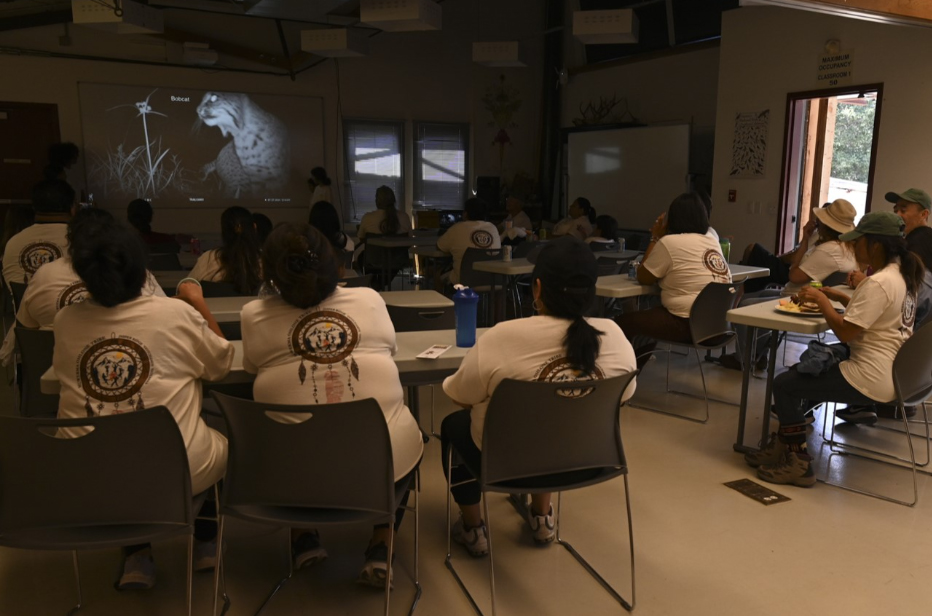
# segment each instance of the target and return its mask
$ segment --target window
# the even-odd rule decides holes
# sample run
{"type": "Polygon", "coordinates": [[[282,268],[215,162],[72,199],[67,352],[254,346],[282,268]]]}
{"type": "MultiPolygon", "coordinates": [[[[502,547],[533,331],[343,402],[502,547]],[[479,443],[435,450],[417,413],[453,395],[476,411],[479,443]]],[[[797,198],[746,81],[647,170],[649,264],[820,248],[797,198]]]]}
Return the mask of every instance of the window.
{"type": "Polygon", "coordinates": [[[404,122],[347,120],[344,123],[344,146],[346,161],[346,168],[347,197],[344,207],[344,220],[359,221],[365,213],[376,210],[375,193],[378,186],[387,185],[394,191],[399,208],[404,205],[403,144],[404,122]]]}
{"type": "Polygon", "coordinates": [[[414,129],[416,144],[414,155],[415,174],[414,181],[414,205],[420,208],[443,209],[461,209],[468,195],[468,165],[469,124],[431,123],[416,123],[414,129]]]}

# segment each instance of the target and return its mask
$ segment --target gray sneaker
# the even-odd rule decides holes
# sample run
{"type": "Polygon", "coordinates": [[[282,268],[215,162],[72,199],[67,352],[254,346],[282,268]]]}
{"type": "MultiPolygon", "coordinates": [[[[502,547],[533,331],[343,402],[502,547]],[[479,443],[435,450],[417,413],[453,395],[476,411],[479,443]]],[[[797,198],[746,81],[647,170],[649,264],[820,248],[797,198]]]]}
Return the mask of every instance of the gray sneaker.
{"type": "Polygon", "coordinates": [[[787,450],[781,461],[776,464],[761,466],[758,470],[758,477],[767,482],[777,484],[793,485],[803,487],[811,487],[817,482],[808,454],[804,460],[796,451],[787,450]]]}
{"type": "Polygon", "coordinates": [[[468,530],[465,529],[465,525],[461,517],[454,525],[452,529],[452,537],[454,541],[464,546],[472,557],[478,557],[486,555],[489,551],[487,530],[484,523],[468,530]]]}
{"type": "MultiPolygon", "coordinates": [[[[379,543],[368,547],[365,554],[366,560],[361,570],[357,579],[357,583],[384,589],[387,574],[391,575],[388,563],[388,546],[384,543],[379,543]]],[[[393,588],[393,576],[389,583],[390,588],[393,588]]]]}
{"type": "Polygon", "coordinates": [[[325,560],[328,556],[327,552],[320,544],[318,532],[316,530],[303,533],[292,542],[292,547],[293,565],[294,569],[299,569],[311,566],[325,560]]]}
{"type": "Polygon", "coordinates": [[[117,584],[117,590],[147,590],[152,588],[156,581],[154,560],[152,554],[151,548],[146,548],[135,552],[124,558],[122,574],[117,584]]]}
{"type": "Polygon", "coordinates": [[[552,505],[547,515],[536,515],[530,507],[528,510],[528,522],[533,534],[534,541],[539,544],[547,544],[553,542],[555,537],[555,526],[552,505]]]}
{"type": "Polygon", "coordinates": [[[753,468],[757,468],[763,465],[773,465],[779,463],[787,450],[787,446],[777,437],[777,433],[772,432],[768,441],[760,450],[745,454],[746,463],[753,468]]]}

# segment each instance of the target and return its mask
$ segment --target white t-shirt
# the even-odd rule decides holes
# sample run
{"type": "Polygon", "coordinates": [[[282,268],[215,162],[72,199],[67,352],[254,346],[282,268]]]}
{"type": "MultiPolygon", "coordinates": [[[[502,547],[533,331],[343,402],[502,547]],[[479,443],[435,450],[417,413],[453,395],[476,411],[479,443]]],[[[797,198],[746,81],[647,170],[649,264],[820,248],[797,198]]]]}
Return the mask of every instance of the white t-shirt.
{"type": "Polygon", "coordinates": [[[706,234],[708,236],[713,239],[717,242],[720,242],[720,237],[716,230],[711,226],[710,225],[706,234]]]}
{"type": "Polygon", "coordinates": [[[720,244],[706,234],[702,235],[695,233],[668,234],[660,238],[647,258],[642,264],[648,271],[659,279],[662,305],[673,315],[688,319],[690,310],[695,299],[709,282],[731,283],[730,270],[722,255],[720,244]]]}
{"type": "Polygon", "coordinates": [[[226,469],[227,441],[222,435],[208,427],[200,416],[202,400],[201,379],[218,380],[228,375],[234,356],[233,346],[210,330],[204,318],[191,306],[180,300],[150,296],[138,298],[109,309],[91,300],[69,306],[59,312],[54,321],[55,340],[53,367],[61,385],[59,418],[80,418],[126,412],[163,405],[169,409],[177,422],[187,450],[194,494],[202,492],[222,478],[226,469]]]}
{"type": "Polygon", "coordinates": [[[554,227],[553,232],[553,236],[569,235],[573,236],[581,240],[585,240],[593,231],[592,225],[587,216],[581,216],[578,218],[572,218],[568,216],[560,221],[554,227]]]}
{"type": "Polygon", "coordinates": [[[899,263],[892,263],[867,278],[854,290],[845,312],[844,320],[864,328],[860,336],[848,343],[851,358],[839,364],[842,375],[858,391],[874,400],[884,403],[892,401],[896,396],[892,376],[892,365],[899,348],[912,335],[916,309],[916,297],[907,294],[906,285],[900,273],[899,263]]]}
{"type": "Polygon", "coordinates": [[[36,223],[13,236],[6,245],[3,256],[3,277],[6,282],[23,283],[30,279],[41,266],[67,255],[67,223],[36,223]]]}
{"type": "MultiPolygon", "coordinates": [[[[468,351],[458,371],[443,382],[443,389],[452,400],[471,407],[471,436],[481,450],[485,416],[492,393],[501,381],[507,378],[529,381],[573,381],[590,379],[578,379],[578,373],[567,365],[563,342],[570,320],[540,315],[500,323],[478,338],[476,345],[468,351]]],[[[589,324],[602,332],[600,352],[596,362],[596,379],[607,378],[631,372],[637,368],[634,350],[622,331],[613,320],[587,317],[589,324]]],[[[636,391],[633,380],[622,399],[627,400],[636,391]]]]}
{"type": "Polygon", "coordinates": [[[610,239],[596,236],[586,237],[585,241],[587,244],[596,243],[612,243],[615,241],[610,239]]]}
{"type": "Polygon", "coordinates": [[[468,220],[454,224],[438,239],[437,248],[442,251],[452,255],[454,268],[450,277],[450,282],[454,284],[459,283],[462,261],[467,248],[497,249],[501,247],[501,240],[497,229],[492,223],[484,221],[474,221],[468,220]]]}
{"type": "Polygon", "coordinates": [[[201,281],[217,282],[221,282],[225,280],[222,264],[219,259],[219,255],[217,250],[209,250],[201,255],[188,275],[188,277],[201,281]]]}
{"type": "Polygon", "coordinates": [[[506,222],[511,221],[513,228],[522,228],[529,231],[533,229],[533,225],[531,220],[527,214],[522,210],[517,215],[513,216],[511,214],[507,215],[504,221],[498,227],[499,231],[504,231],[506,222]]]}
{"type": "Polygon", "coordinates": [[[332,204],[332,193],[331,186],[317,185],[313,191],[310,202],[310,206],[312,206],[318,202],[325,201],[332,204]]]}
{"type": "MultiPolygon", "coordinates": [[[[835,272],[847,273],[857,269],[857,264],[853,250],[846,249],[843,244],[837,241],[828,241],[815,246],[804,256],[799,265],[799,269],[812,280],[822,281],[835,272]]],[[[795,295],[805,284],[789,282],[784,288],[783,295],[795,295]]]]}
{"type": "Polygon", "coordinates": [[[384,413],[392,444],[395,479],[401,479],[415,467],[423,452],[421,433],[413,416],[403,401],[403,390],[397,368],[392,358],[396,348],[395,332],[385,304],[380,295],[371,288],[337,288],[321,305],[305,310],[292,306],[276,295],[253,301],[244,306],[241,316],[245,371],[257,374],[253,389],[255,401],[293,405],[325,404],[375,398],[384,413]]]}
{"type": "MultiPolygon", "coordinates": [[[[25,327],[32,328],[51,329],[56,315],[65,306],[82,302],[88,298],[88,292],[84,283],[73,270],[70,259],[66,256],[40,268],[29,283],[16,316],[18,321],[25,327]]],[[[148,271],[146,281],[140,295],[165,297],[165,293],[152,275],[148,271]]]]}
{"type": "MultiPolygon", "coordinates": [[[[381,225],[385,220],[386,214],[385,210],[378,209],[367,213],[361,219],[357,236],[360,240],[364,240],[368,234],[384,235],[388,234],[381,225]]],[[[403,235],[411,232],[411,223],[410,219],[406,213],[399,210],[397,213],[399,221],[397,235],[403,235]]]]}

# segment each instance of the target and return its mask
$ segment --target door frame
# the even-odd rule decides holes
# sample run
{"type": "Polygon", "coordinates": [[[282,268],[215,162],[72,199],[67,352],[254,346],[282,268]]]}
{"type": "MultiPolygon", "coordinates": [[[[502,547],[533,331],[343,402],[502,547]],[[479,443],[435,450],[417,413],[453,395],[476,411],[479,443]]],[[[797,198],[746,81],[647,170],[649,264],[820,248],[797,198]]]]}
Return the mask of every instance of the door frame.
{"type": "Polygon", "coordinates": [[[781,159],[781,175],[778,205],[778,217],[775,241],[776,254],[785,253],[784,238],[788,230],[795,222],[796,211],[791,211],[786,205],[792,183],[796,183],[797,178],[795,172],[790,173],[791,165],[799,166],[799,156],[791,137],[796,133],[804,114],[796,108],[799,101],[855,94],[863,96],[866,91],[877,91],[877,96],[868,177],[868,189],[865,202],[865,213],[870,212],[879,138],[884,83],[876,83],[788,93],[786,101],[783,148],[781,159]]]}

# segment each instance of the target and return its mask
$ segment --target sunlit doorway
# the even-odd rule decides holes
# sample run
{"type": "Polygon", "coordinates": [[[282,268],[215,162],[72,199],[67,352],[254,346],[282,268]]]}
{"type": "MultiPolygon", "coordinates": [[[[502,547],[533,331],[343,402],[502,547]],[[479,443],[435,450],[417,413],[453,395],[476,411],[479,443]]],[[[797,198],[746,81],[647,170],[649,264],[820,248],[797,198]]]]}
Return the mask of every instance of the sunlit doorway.
{"type": "Polygon", "coordinates": [[[839,198],[846,199],[854,205],[859,217],[871,210],[871,194],[881,114],[882,84],[788,94],[787,115],[781,187],[777,248],[779,252],[790,250],[797,244],[812,209],[839,198]]]}

